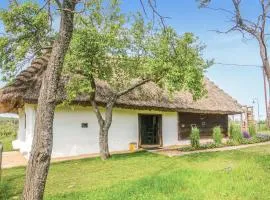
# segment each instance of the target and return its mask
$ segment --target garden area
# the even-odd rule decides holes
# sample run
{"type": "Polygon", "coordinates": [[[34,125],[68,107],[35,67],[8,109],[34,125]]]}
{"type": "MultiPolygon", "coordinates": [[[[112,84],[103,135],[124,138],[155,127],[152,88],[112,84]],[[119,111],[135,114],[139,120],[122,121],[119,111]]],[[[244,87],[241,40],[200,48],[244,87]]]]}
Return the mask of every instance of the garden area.
{"type": "MultiPolygon", "coordinates": [[[[113,157],[105,162],[97,158],[91,158],[52,164],[50,170],[46,187],[45,196],[46,200],[76,199],[85,200],[91,199],[100,200],[117,200],[121,199],[130,200],[147,200],[151,199],[162,200],[166,199],[200,200],[204,199],[211,200],[221,199],[226,200],[252,200],[256,199],[263,200],[269,199],[270,193],[269,189],[270,181],[270,145],[261,146],[224,152],[202,153],[172,158],[146,152],[140,152],[122,155],[113,155],[113,157]]],[[[25,172],[25,167],[4,169],[2,175],[2,182],[0,188],[0,199],[19,199],[23,187],[25,172]]]]}
{"type": "Polygon", "coordinates": [[[270,141],[270,135],[268,130],[266,129],[262,131],[254,124],[251,124],[248,128],[248,130],[241,130],[241,125],[236,123],[230,123],[229,128],[228,136],[225,141],[224,139],[223,141],[224,136],[220,127],[218,126],[214,127],[212,131],[212,136],[213,142],[203,143],[205,144],[200,144],[200,129],[195,127],[191,129],[190,140],[190,145],[184,146],[179,148],[178,150],[184,152],[188,151],[192,151],[208,149],[225,147],[242,145],[259,143],[264,142],[270,141]]]}
{"type": "Polygon", "coordinates": [[[0,117],[0,141],[3,145],[3,150],[4,152],[8,151],[12,151],[12,141],[16,139],[16,137],[18,126],[18,119],[10,118],[6,118],[0,117]]]}

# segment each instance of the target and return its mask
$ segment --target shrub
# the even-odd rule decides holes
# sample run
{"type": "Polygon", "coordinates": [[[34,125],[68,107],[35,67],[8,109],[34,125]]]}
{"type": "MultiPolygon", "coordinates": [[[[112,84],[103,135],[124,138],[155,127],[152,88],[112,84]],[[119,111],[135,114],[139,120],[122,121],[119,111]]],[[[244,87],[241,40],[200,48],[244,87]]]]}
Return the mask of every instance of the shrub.
{"type": "Polygon", "coordinates": [[[181,147],[177,150],[185,152],[200,150],[211,149],[216,148],[220,148],[225,146],[227,146],[223,144],[219,144],[219,145],[212,142],[208,142],[210,143],[201,144],[198,148],[191,147],[193,146],[187,146],[181,147]]]}
{"type": "Polygon", "coordinates": [[[236,125],[237,126],[239,125],[234,122],[230,122],[229,125],[229,131],[228,136],[231,138],[232,137],[233,129],[236,125]]]}
{"type": "Polygon", "coordinates": [[[212,136],[215,144],[221,144],[222,142],[222,135],[220,126],[217,126],[213,128],[213,135],[212,136]]]}
{"type": "Polygon", "coordinates": [[[267,141],[269,141],[270,139],[270,135],[268,134],[267,134],[259,133],[261,134],[257,134],[256,137],[260,142],[267,141]]]}
{"type": "Polygon", "coordinates": [[[239,145],[239,143],[231,139],[229,139],[226,143],[226,145],[231,146],[235,146],[239,145]]]}
{"type": "Polygon", "coordinates": [[[256,135],[256,127],[254,123],[251,123],[248,128],[249,130],[250,137],[251,135],[252,137],[256,135]]]}
{"type": "Polygon", "coordinates": [[[242,133],[244,138],[248,139],[249,138],[251,137],[249,133],[247,131],[243,131],[243,133],[242,133]]]}
{"type": "Polygon", "coordinates": [[[211,142],[207,143],[200,145],[200,149],[207,149],[218,148],[226,146],[225,145],[220,143],[220,144],[215,143],[211,142]]]}
{"type": "Polygon", "coordinates": [[[233,123],[231,130],[232,131],[230,136],[232,140],[234,140],[236,142],[241,143],[241,142],[243,138],[243,136],[241,132],[241,128],[240,125],[234,124],[233,123]]]}
{"type": "Polygon", "coordinates": [[[192,128],[190,136],[191,144],[191,146],[195,148],[199,148],[200,146],[200,130],[197,128],[192,128]]]}

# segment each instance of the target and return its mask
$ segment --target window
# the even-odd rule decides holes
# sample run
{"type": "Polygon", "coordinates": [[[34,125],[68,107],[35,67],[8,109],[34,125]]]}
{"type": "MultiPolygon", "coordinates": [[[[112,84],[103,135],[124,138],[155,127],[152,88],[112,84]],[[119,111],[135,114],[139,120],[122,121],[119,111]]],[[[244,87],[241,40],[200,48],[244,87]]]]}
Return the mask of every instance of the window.
{"type": "Polygon", "coordinates": [[[88,123],[81,123],[81,128],[88,128],[88,123]]]}

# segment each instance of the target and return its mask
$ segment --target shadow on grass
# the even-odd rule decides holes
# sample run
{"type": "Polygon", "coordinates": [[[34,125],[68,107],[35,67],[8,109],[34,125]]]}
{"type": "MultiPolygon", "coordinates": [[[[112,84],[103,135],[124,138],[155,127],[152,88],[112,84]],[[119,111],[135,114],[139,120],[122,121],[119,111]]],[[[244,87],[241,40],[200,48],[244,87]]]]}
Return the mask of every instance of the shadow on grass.
{"type": "MultiPolygon", "coordinates": [[[[110,187],[99,188],[94,190],[84,191],[79,191],[52,195],[48,195],[45,199],[52,200],[60,200],[64,199],[71,200],[75,199],[86,200],[90,199],[101,200],[117,200],[121,199],[130,200],[134,200],[138,199],[142,200],[155,199],[193,199],[189,198],[188,191],[195,189],[199,186],[190,185],[189,178],[190,176],[194,175],[195,172],[191,170],[185,170],[180,173],[175,171],[162,174],[158,174],[146,175],[145,177],[134,180],[128,181],[123,181],[113,185],[110,187]]],[[[196,190],[196,196],[203,197],[203,193],[199,190],[196,190]]]]}
{"type": "MultiPolygon", "coordinates": [[[[114,154],[108,159],[105,161],[113,161],[129,159],[135,158],[139,158],[147,156],[156,157],[160,156],[150,153],[146,151],[139,151],[137,152],[132,153],[118,154],[114,154]]],[[[62,161],[56,163],[52,163],[52,165],[56,166],[60,164],[70,164],[76,162],[84,163],[85,162],[102,162],[101,158],[99,157],[93,157],[91,158],[84,158],[76,160],[72,160],[62,161]]]]}

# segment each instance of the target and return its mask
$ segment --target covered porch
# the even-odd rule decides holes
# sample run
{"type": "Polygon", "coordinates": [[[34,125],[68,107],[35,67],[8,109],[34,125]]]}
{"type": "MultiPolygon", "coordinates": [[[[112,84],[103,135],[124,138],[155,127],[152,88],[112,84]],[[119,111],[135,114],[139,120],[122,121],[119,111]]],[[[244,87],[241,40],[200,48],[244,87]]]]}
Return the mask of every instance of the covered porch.
{"type": "Polygon", "coordinates": [[[226,138],[228,135],[228,127],[229,123],[228,118],[228,114],[206,113],[197,113],[179,112],[178,115],[178,140],[182,143],[188,143],[192,128],[197,127],[200,131],[200,137],[202,142],[211,142],[212,138],[212,132],[214,127],[219,126],[221,129],[222,133],[226,138]]]}

